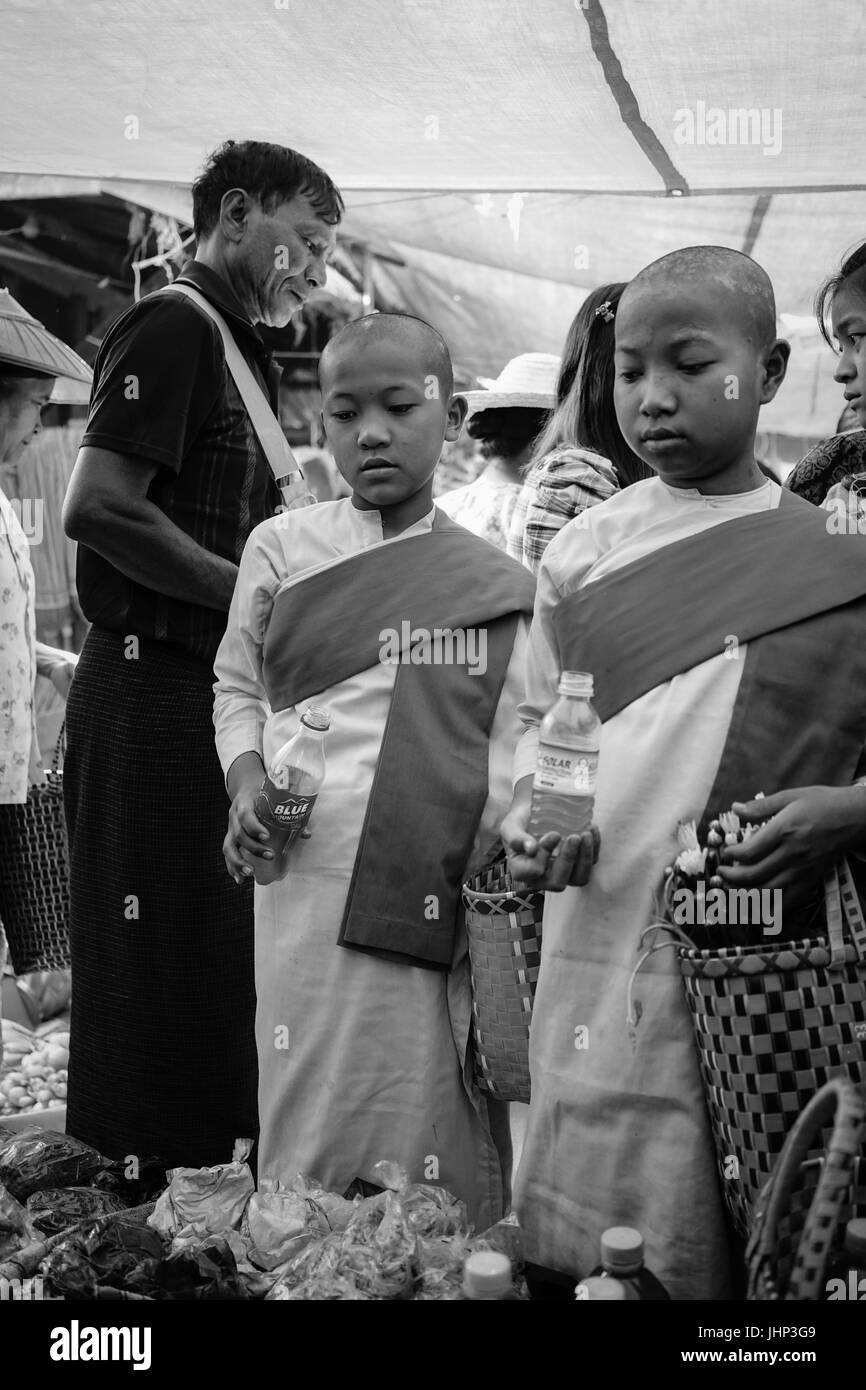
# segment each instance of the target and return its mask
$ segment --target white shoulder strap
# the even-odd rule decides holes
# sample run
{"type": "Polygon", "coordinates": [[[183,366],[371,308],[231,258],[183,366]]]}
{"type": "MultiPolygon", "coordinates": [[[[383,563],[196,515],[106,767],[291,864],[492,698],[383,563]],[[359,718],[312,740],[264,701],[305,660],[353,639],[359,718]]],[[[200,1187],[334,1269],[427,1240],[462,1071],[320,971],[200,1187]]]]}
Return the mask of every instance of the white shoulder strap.
{"type": "Polygon", "coordinates": [[[196,304],[217,326],[223,342],[227,367],[234,381],[269,464],[286,508],[292,509],[315,502],[307,487],[301,470],[270,404],[244,358],[224,318],[198,290],[188,285],[175,283],[158,292],[182,294],[196,304]]]}

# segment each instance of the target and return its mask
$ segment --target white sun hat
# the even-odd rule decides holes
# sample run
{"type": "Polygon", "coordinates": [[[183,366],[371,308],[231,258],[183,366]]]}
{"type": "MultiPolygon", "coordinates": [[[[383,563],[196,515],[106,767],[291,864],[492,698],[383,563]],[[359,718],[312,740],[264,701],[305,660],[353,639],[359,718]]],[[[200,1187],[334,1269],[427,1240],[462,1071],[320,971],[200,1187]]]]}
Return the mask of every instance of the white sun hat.
{"type": "Polygon", "coordinates": [[[496,379],[479,378],[484,389],[459,393],[468,401],[470,414],[484,410],[506,407],[521,407],[553,409],[556,399],[556,386],[561,364],[560,356],[543,353],[526,353],[509,360],[496,379]]]}

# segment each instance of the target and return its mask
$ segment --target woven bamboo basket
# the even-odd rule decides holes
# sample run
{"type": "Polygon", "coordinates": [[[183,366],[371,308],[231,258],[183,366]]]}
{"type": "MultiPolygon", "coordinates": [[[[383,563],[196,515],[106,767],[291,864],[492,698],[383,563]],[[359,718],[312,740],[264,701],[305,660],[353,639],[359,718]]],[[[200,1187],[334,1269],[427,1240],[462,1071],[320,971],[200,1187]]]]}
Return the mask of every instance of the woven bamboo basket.
{"type": "Polygon", "coordinates": [[[866,1117],[866,1103],[858,1090],[847,1080],[836,1078],[824,1085],[812,1098],[787,1137],[773,1175],[763,1189],[756,1205],[754,1224],[747,1251],[749,1274],[748,1299],[755,1301],[814,1301],[825,1297],[827,1264],[834,1247],[841,1244],[847,1220],[866,1215],[866,1166],[862,1147],[866,1117]],[[820,1158],[810,1157],[829,1121],[833,1121],[826,1149],[820,1158]]]}
{"type": "Polygon", "coordinates": [[[51,770],[46,772],[44,783],[30,787],[26,803],[0,807],[0,919],[6,933],[13,971],[17,974],[69,968],[69,855],[63,797],[63,773],[58,769],[64,745],[64,725],[55,748],[51,770]]]}
{"type": "Polygon", "coordinates": [[[469,950],[472,993],[473,1035],[472,1039],[475,1079],[480,1090],[501,1100],[528,1103],[530,1095],[528,1046],[530,1024],[540,964],[544,893],[514,888],[504,859],[499,859],[468,881],[462,888],[469,950]]]}
{"type": "Polygon", "coordinates": [[[844,862],[828,877],[826,888],[828,938],[714,950],[680,949],[678,954],[692,1020],[726,1201],[740,1235],[748,1236],[752,1209],[797,1118],[820,1088],[835,1075],[866,1088],[866,933],[850,874],[844,862]]]}

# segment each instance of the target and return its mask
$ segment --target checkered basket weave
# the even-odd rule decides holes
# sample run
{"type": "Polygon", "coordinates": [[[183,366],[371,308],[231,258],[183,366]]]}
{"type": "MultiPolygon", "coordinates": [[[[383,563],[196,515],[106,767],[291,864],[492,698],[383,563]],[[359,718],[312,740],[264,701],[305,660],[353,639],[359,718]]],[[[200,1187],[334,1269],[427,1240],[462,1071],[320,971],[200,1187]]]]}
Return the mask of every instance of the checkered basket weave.
{"type": "Polygon", "coordinates": [[[797,1117],[819,1089],[833,1076],[846,1077],[866,1092],[866,930],[848,865],[843,861],[830,874],[825,885],[828,935],[814,940],[707,950],[680,948],[678,954],[699,1053],[700,1066],[728,1206],[740,1235],[748,1235],[752,1208],[797,1117]]]}
{"type": "Polygon", "coordinates": [[[472,992],[473,1034],[472,1043],[476,1084],[482,1091],[501,1100],[528,1102],[530,1093],[528,1050],[530,1024],[540,961],[544,892],[514,888],[504,859],[499,859],[464,884],[463,895],[469,951],[472,992]]]}
{"type": "Polygon", "coordinates": [[[16,974],[69,968],[69,859],[63,799],[62,772],[58,770],[64,736],[62,727],[52,763],[43,783],[30,787],[26,803],[0,807],[0,919],[7,935],[11,965],[16,974]]]}
{"type": "Polygon", "coordinates": [[[829,1255],[842,1241],[847,1220],[866,1214],[866,1159],[862,1156],[866,1107],[862,1094],[848,1080],[833,1078],[814,1095],[788,1135],[773,1174],[758,1198],[747,1254],[749,1278],[747,1298],[754,1301],[805,1301],[821,1299],[826,1291],[825,1276],[829,1255]],[[825,1154],[818,1158],[808,1158],[827,1129],[828,1120],[832,1122],[825,1154]]]}

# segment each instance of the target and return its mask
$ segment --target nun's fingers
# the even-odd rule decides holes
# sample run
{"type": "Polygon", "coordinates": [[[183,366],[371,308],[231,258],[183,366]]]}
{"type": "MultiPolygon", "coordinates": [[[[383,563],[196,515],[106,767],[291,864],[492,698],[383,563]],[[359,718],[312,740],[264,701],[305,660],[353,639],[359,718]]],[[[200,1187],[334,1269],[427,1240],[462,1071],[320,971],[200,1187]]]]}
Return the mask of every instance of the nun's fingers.
{"type": "Polygon", "coordinates": [[[578,839],[575,856],[569,882],[573,886],[584,886],[589,882],[594,864],[597,858],[600,841],[597,830],[590,826],[578,839]]]}

